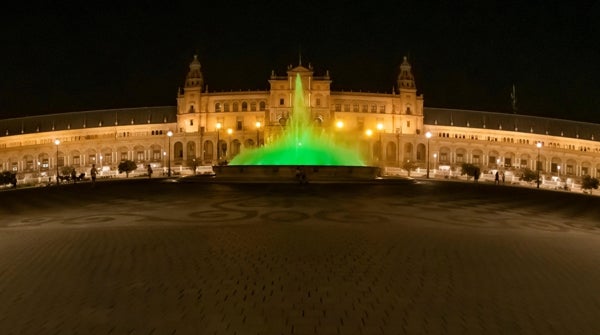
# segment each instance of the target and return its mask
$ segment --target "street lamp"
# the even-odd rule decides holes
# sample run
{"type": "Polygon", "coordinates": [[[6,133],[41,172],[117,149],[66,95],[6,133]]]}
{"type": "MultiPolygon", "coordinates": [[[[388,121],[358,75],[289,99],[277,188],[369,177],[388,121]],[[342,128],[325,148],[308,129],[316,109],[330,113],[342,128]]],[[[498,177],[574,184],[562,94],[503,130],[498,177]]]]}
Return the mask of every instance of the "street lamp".
{"type": "Polygon", "coordinates": [[[257,121],[255,125],[256,125],[257,133],[257,142],[256,147],[258,148],[260,146],[259,137],[259,131],[261,126],[261,122],[259,121],[257,121]]]}
{"type": "Polygon", "coordinates": [[[380,163],[381,163],[383,159],[382,158],[383,149],[382,138],[382,132],[383,128],[384,128],[382,123],[378,123],[376,126],[377,130],[378,128],[379,136],[379,152],[378,154],[380,163]]]}
{"type": "Polygon", "coordinates": [[[227,132],[229,136],[227,150],[228,148],[228,155],[231,160],[231,151],[232,153],[231,146],[231,136],[233,131],[230,127],[229,129],[228,127],[227,132]]]}
{"type": "Polygon", "coordinates": [[[540,184],[540,161],[539,163],[540,155],[540,150],[542,146],[542,143],[537,141],[536,146],[538,150],[536,163],[537,177],[537,188],[539,188],[540,184]]]}
{"type": "Polygon", "coordinates": [[[430,144],[429,146],[430,141],[429,141],[432,135],[431,132],[427,131],[425,135],[427,139],[427,149],[426,156],[427,154],[426,161],[427,167],[426,174],[426,178],[428,178],[430,177],[429,168],[429,152],[430,144]]]}
{"type": "Polygon", "coordinates": [[[371,151],[372,144],[370,139],[373,133],[371,129],[367,129],[365,132],[365,136],[366,135],[368,139],[369,137],[368,146],[367,155],[372,157],[371,153],[370,149],[371,151]]]}
{"type": "Polygon", "coordinates": [[[217,165],[220,159],[220,141],[219,137],[220,133],[220,128],[221,130],[222,124],[219,122],[216,123],[217,135],[217,165]]]}
{"type": "Polygon", "coordinates": [[[58,157],[58,150],[60,142],[60,140],[56,138],[54,142],[56,146],[56,177],[57,185],[60,183],[59,176],[58,157]]]}
{"type": "Polygon", "coordinates": [[[336,126],[338,129],[342,129],[344,126],[344,122],[340,120],[336,122],[336,126]]]}
{"type": "Polygon", "coordinates": [[[173,132],[169,130],[167,133],[168,139],[168,147],[169,151],[168,156],[168,177],[171,177],[171,146],[170,141],[171,143],[171,137],[173,136],[173,132]]]}

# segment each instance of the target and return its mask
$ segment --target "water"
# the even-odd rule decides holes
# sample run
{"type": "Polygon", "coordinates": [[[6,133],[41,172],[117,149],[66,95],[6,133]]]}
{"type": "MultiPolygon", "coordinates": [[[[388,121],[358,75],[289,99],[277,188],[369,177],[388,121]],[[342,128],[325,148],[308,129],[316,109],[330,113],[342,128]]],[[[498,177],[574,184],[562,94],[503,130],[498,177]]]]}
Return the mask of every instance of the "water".
{"type": "Polygon", "coordinates": [[[325,132],[322,127],[316,126],[310,117],[310,110],[305,104],[302,83],[299,73],[295,80],[295,91],[292,109],[292,114],[280,137],[262,147],[253,149],[246,149],[232,160],[229,165],[313,165],[336,166],[366,166],[356,149],[347,147],[336,141],[334,134],[325,132]]]}

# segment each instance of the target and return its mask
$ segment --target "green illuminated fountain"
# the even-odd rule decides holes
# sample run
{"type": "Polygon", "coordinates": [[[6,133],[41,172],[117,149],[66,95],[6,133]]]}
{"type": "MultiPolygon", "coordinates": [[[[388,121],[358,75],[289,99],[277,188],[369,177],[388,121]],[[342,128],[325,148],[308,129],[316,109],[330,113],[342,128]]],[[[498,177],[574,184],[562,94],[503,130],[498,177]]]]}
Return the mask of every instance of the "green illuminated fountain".
{"type": "Polygon", "coordinates": [[[223,181],[248,182],[297,181],[302,183],[308,181],[339,181],[374,180],[380,173],[380,167],[367,166],[359,156],[358,150],[344,146],[335,139],[335,134],[324,132],[322,128],[314,125],[311,119],[309,108],[304,104],[304,94],[301,78],[297,73],[295,81],[295,90],[292,115],[278,137],[259,148],[249,149],[238,155],[226,166],[213,166],[217,180],[223,181]]]}
{"type": "Polygon", "coordinates": [[[323,132],[321,127],[315,127],[310,117],[310,111],[306,106],[304,100],[304,93],[301,78],[297,73],[295,81],[295,90],[292,115],[280,137],[260,148],[246,150],[237,156],[230,162],[229,166],[253,166],[257,165],[282,166],[366,166],[360,158],[357,150],[346,147],[335,141],[335,135],[323,132]]]}

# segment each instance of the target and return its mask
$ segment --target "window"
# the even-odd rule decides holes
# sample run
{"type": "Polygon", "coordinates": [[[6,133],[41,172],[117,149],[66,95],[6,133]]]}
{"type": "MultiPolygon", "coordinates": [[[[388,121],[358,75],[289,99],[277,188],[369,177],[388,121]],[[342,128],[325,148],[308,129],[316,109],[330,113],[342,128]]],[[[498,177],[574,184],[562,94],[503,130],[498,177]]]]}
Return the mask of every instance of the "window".
{"type": "Polygon", "coordinates": [[[456,157],[456,162],[458,163],[462,163],[464,162],[464,158],[463,154],[457,154],[456,157]]]}
{"type": "Polygon", "coordinates": [[[251,102],[251,111],[256,111],[256,102],[251,102]]]}
{"type": "Polygon", "coordinates": [[[362,111],[363,113],[367,113],[368,111],[368,105],[364,104],[362,106],[362,111]]]}
{"type": "Polygon", "coordinates": [[[80,156],[74,156],[73,159],[73,165],[80,165],[80,156]]]}
{"type": "Polygon", "coordinates": [[[362,131],[364,128],[364,118],[360,117],[358,118],[357,119],[357,127],[359,131],[362,131]]]}
{"type": "Polygon", "coordinates": [[[406,124],[407,128],[410,128],[410,121],[407,121],[406,124]]]}
{"type": "Polygon", "coordinates": [[[237,112],[239,111],[238,107],[239,109],[239,104],[236,102],[234,102],[233,105],[233,112],[237,112]]]}
{"type": "Polygon", "coordinates": [[[248,110],[248,106],[247,102],[242,102],[242,110],[243,112],[248,110]]]}
{"type": "Polygon", "coordinates": [[[224,112],[228,112],[230,111],[230,107],[229,103],[224,103],[224,112]]]}
{"type": "Polygon", "coordinates": [[[321,106],[321,100],[322,99],[318,98],[316,100],[316,105],[317,107],[321,106]]]}
{"type": "Polygon", "coordinates": [[[448,158],[447,153],[443,152],[439,155],[440,162],[447,162],[448,160],[448,158]]]}
{"type": "Polygon", "coordinates": [[[527,160],[525,159],[521,159],[520,162],[521,167],[527,167],[527,160]]]}
{"type": "Polygon", "coordinates": [[[161,155],[160,150],[153,150],[152,155],[152,159],[155,161],[159,161],[161,159],[161,155]]]}
{"type": "Polygon", "coordinates": [[[385,113],[386,107],[385,109],[385,105],[381,105],[380,108],[380,113],[385,113]]]}
{"type": "Polygon", "coordinates": [[[335,104],[335,111],[337,112],[341,112],[341,104],[335,104]]]}
{"type": "Polygon", "coordinates": [[[121,153],[121,161],[123,161],[128,160],[128,155],[126,151],[122,152],[121,153]]]}
{"type": "Polygon", "coordinates": [[[573,172],[574,170],[572,165],[567,165],[566,169],[566,173],[569,174],[573,174],[573,172]]]}
{"type": "Polygon", "coordinates": [[[344,110],[345,112],[349,112],[350,110],[350,105],[348,104],[344,104],[344,110]]]}
{"type": "Polygon", "coordinates": [[[96,155],[94,154],[90,154],[88,157],[90,165],[91,164],[95,164],[96,162],[96,155]]]}
{"type": "Polygon", "coordinates": [[[372,113],[376,113],[377,111],[377,106],[375,105],[371,105],[371,111],[372,113]]]}
{"type": "Polygon", "coordinates": [[[41,167],[45,169],[49,167],[49,163],[48,159],[43,159],[41,163],[41,167]]]}
{"type": "Polygon", "coordinates": [[[285,101],[284,98],[280,98],[279,101],[279,105],[283,106],[285,101]]]}
{"type": "Polygon", "coordinates": [[[60,156],[62,157],[58,157],[58,160],[57,165],[60,166],[64,166],[65,164],[64,156],[60,156]]]}
{"type": "Polygon", "coordinates": [[[357,104],[353,104],[353,112],[359,112],[359,105],[357,104]]]}
{"type": "Polygon", "coordinates": [[[265,111],[266,107],[266,103],[263,101],[262,100],[259,104],[260,111],[265,111]]]}
{"type": "Polygon", "coordinates": [[[145,157],[144,156],[144,151],[138,151],[137,154],[137,161],[144,161],[145,157]]]}
{"type": "Polygon", "coordinates": [[[238,119],[236,122],[236,130],[243,130],[243,121],[238,119]]]}
{"type": "Polygon", "coordinates": [[[188,120],[190,121],[190,126],[193,126],[193,119],[188,120]]]}
{"type": "Polygon", "coordinates": [[[112,161],[112,154],[110,153],[105,153],[103,157],[103,159],[106,164],[110,164],[112,161]]]}
{"type": "Polygon", "coordinates": [[[406,113],[407,115],[411,115],[412,113],[410,107],[407,107],[406,109],[406,113]]]}
{"type": "Polygon", "coordinates": [[[504,161],[504,163],[505,167],[509,167],[513,165],[512,164],[511,158],[506,158],[505,156],[504,161]]]}
{"type": "Polygon", "coordinates": [[[215,106],[215,112],[221,112],[221,103],[216,103],[215,106]]]}
{"type": "Polygon", "coordinates": [[[191,105],[189,109],[189,113],[194,113],[195,112],[194,105],[191,105]]]}
{"type": "Polygon", "coordinates": [[[496,162],[496,157],[494,156],[489,156],[488,159],[488,163],[491,164],[495,164],[496,162]]]}
{"type": "Polygon", "coordinates": [[[479,164],[480,162],[480,156],[478,155],[473,155],[473,163],[475,164],[479,164]]]}

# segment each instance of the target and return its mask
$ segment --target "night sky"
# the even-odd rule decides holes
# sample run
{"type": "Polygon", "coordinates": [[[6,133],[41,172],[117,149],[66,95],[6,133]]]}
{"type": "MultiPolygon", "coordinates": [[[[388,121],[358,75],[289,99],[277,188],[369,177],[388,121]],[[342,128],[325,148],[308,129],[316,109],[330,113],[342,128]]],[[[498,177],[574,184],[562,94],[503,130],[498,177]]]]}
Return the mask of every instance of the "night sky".
{"type": "Polygon", "coordinates": [[[1,64],[0,83],[0,118],[111,108],[175,105],[176,89],[182,85],[193,55],[198,54],[209,91],[267,89],[271,69],[284,76],[287,64],[297,65],[300,51],[303,65],[312,64],[318,76],[329,70],[333,80],[332,89],[391,93],[403,55],[407,55],[412,64],[419,92],[425,94],[425,106],[455,108],[511,113],[511,86],[516,85],[519,113],[600,123],[600,1],[587,5],[575,5],[571,2],[548,5],[548,1],[482,2],[474,1],[470,4],[427,5],[420,2],[395,2],[375,7],[374,2],[276,1],[249,1],[243,7],[222,1],[210,2],[198,0],[190,3],[171,1],[159,6],[149,2],[103,4],[83,3],[4,8],[0,17],[1,64]]]}

